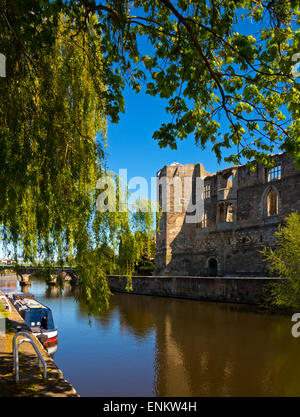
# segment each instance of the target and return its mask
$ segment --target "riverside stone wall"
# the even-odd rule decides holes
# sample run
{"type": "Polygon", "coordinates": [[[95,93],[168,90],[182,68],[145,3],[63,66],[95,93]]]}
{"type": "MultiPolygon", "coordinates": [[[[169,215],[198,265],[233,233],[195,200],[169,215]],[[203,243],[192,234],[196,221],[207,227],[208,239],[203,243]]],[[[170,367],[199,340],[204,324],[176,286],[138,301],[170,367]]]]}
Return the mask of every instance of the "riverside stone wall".
{"type": "MultiPolygon", "coordinates": [[[[223,278],[219,277],[207,277],[153,276],[132,276],[132,289],[129,293],[144,295],[150,295],[170,297],[194,299],[204,301],[213,301],[252,304],[260,304],[263,299],[263,292],[266,287],[272,283],[277,282],[279,278],[257,277],[248,278],[242,277],[223,278]]],[[[110,276],[108,279],[109,286],[112,291],[119,292],[126,292],[127,278],[123,276],[110,276]]]]}

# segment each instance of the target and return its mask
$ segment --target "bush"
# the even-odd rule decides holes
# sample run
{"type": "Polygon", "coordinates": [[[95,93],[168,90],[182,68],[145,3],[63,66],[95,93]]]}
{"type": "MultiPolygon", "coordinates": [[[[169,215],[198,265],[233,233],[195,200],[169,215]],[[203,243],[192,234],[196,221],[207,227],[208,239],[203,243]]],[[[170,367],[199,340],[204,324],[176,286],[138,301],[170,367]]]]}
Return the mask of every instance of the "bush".
{"type": "Polygon", "coordinates": [[[274,249],[266,248],[263,251],[270,273],[284,279],[273,285],[269,288],[269,293],[268,302],[272,305],[282,308],[300,308],[300,214],[296,212],[289,215],[285,220],[285,224],[279,226],[278,230],[275,234],[276,243],[274,249]]]}
{"type": "Polygon", "coordinates": [[[138,275],[145,276],[151,276],[155,267],[153,260],[143,257],[138,263],[135,268],[134,273],[138,275]]]}

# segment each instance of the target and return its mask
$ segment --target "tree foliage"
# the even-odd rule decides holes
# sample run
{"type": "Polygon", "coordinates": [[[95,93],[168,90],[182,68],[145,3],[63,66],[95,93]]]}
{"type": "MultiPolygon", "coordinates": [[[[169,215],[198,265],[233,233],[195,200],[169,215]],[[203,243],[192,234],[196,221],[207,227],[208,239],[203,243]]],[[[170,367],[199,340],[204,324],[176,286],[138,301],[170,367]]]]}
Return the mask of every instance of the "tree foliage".
{"type": "Polygon", "coordinates": [[[270,292],[269,301],[272,304],[278,307],[285,308],[299,308],[300,304],[300,214],[295,212],[289,215],[286,219],[286,224],[280,226],[278,231],[275,233],[276,243],[275,249],[265,248],[263,252],[271,274],[278,276],[283,279],[283,280],[273,285],[270,292]]]}
{"type": "MultiPolygon", "coordinates": [[[[98,194],[97,181],[105,175],[104,156],[107,117],[116,118],[115,104],[118,100],[118,92],[112,101],[114,86],[107,83],[102,52],[101,39],[95,29],[99,23],[97,16],[93,15],[82,25],[70,14],[64,14],[59,2],[23,1],[13,4],[0,0],[0,20],[1,30],[0,49],[7,57],[7,77],[0,80],[0,179],[0,221],[2,241],[10,251],[13,246],[15,255],[21,254],[25,261],[42,260],[48,279],[57,260],[62,264],[66,262],[76,267],[81,280],[81,293],[91,309],[106,305],[110,294],[105,276],[116,263],[112,256],[121,236],[131,236],[131,215],[127,209],[122,211],[103,213],[97,211],[96,203],[98,194]]],[[[123,273],[133,269],[132,265],[140,256],[138,251],[128,254],[128,268],[123,273]]]]}
{"type": "MultiPolygon", "coordinates": [[[[102,79],[107,88],[100,93],[106,99],[106,110],[112,121],[118,121],[118,113],[125,110],[122,90],[126,81],[137,92],[144,88],[148,94],[162,97],[168,100],[167,112],[170,116],[153,135],[161,147],[176,148],[178,141],[193,133],[198,144],[205,148],[210,141],[219,160],[225,147],[233,150],[226,161],[238,163],[242,157],[268,163],[268,154],[279,148],[290,153],[300,164],[299,147],[299,82],[293,75],[296,54],[300,52],[299,5],[298,0],[179,0],[172,2],[168,0],[136,0],[132,2],[115,0],[22,0],[15,2],[0,0],[2,26],[9,41],[7,47],[1,42],[2,52],[7,55],[10,67],[15,60],[13,51],[26,57],[24,65],[31,67],[33,78],[39,69],[39,54],[49,45],[53,44],[56,35],[55,28],[62,12],[72,23],[72,28],[79,34],[88,32],[91,20],[97,15],[99,21],[93,25],[104,59],[102,63],[102,79]]],[[[86,42],[84,48],[89,64],[94,62],[95,40],[91,43],[86,42]]]]}
{"type": "Polygon", "coordinates": [[[83,0],[79,1],[74,0],[69,3],[73,7],[83,4],[87,14],[96,12],[100,19],[99,33],[103,38],[103,55],[109,59],[110,69],[114,69],[117,83],[121,86],[124,79],[128,81],[134,90],[138,91],[145,86],[148,94],[157,95],[168,100],[167,111],[171,117],[153,135],[161,147],[177,148],[178,141],[184,139],[190,134],[194,134],[196,142],[204,148],[211,142],[213,150],[220,161],[223,149],[230,148],[232,153],[225,160],[229,162],[239,163],[241,158],[254,159],[266,164],[270,162],[269,153],[279,148],[292,154],[300,165],[299,118],[299,83],[292,73],[295,64],[294,57],[300,51],[299,4],[298,0],[211,0],[178,0],[174,2],[167,0],[154,1],[148,0],[136,0],[132,2],[83,0]],[[140,45],[147,40],[149,53],[140,45]],[[248,30],[243,30],[243,24],[248,30]]]}
{"type": "MultiPolygon", "coordinates": [[[[59,258],[69,252],[87,229],[92,208],[96,182],[101,172],[100,162],[103,153],[100,141],[95,142],[96,131],[105,136],[106,126],[105,103],[102,94],[105,90],[102,75],[102,58],[99,47],[100,41],[93,31],[95,20],[91,20],[89,28],[84,32],[77,33],[77,29],[67,17],[60,16],[56,23],[52,25],[53,42],[40,49],[35,46],[35,40],[43,30],[38,26],[34,28],[36,36],[30,31],[31,40],[26,45],[27,52],[33,43],[34,60],[32,64],[14,42],[12,33],[6,31],[7,52],[10,58],[6,78],[0,81],[1,104],[0,109],[1,124],[0,131],[1,144],[0,151],[0,220],[4,241],[22,247],[25,259],[33,259],[38,252],[45,252],[50,258],[59,250],[59,258]],[[88,53],[85,46],[88,42],[90,46],[88,53]],[[88,54],[93,54],[93,59],[89,60],[88,54]],[[35,62],[39,63],[35,73],[35,62]]],[[[30,30],[25,25],[23,30],[30,30]]]]}
{"type": "Polygon", "coordinates": [[[216,155],[220,160],[223,148],[231,148],[231,155],[225,159],[238,164],[242,157],[268,163],[268,153],[278,147],[292,155],[300,164],[299,119],[299,84],[292,74],[293,56],[299,52],[299,2],[295,0],[176,0],[136,0],[132,2],[115,0],[0,0],[0,52],[7,57],[6,78],[0,78],[0,221],[3,243],[13,245],[16,252],[20,247],[26,260],[42,253],[48,263],[54,261],[54,255],[75,263],[82,274],[83,290],[91,300],[91,291],[105,302],[109,293],[103,269],[95,267],[103,255],[94,248],[105,248],[107,243],[115,253],[119,240],[126,255],[121,264],[130,273],[140,254],[130,212],[119,211],[99,214],[96,209],[97,179],[104,175],[103,160],[107,119],[116,122],[124,109],[123,88],[127,81],[136,93],[144,87],[148,94],[166,99],[169,119],[153,134],[160,146],[176,148],[178,142],[193,133],[196,141],[204,148],[211,142],[216,155]],[[237,22],[253,24],[253,35],[237,29],[237,22]]]}

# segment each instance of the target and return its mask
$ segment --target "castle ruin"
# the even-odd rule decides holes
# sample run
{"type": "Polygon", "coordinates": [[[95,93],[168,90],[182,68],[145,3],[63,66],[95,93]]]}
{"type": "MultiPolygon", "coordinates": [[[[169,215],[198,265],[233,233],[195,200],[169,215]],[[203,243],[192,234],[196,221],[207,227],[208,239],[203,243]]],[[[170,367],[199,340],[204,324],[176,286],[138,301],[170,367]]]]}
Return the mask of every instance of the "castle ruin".
{"type": "Polygon", "coordinates": [[[255,171],[251,171],[248,165],[233,166],[213,174],[206,172],[202,164],[190,164],[182,165],[178,163],[163,167],[157,174],[159,203],[163,208],[157,236],[157,251],[154,275],[193,276],[264,276],[268,274],[267,267],[260,252],[265,246],[272,247],[274,243],[274,234],[278,226],[289,213],[300,210],[300,172],[295,166],[292,158],[284,153],[274,155],[274,165],[272,169],[256,163],[255,171]],[[186,210],[190,203],[193,207],[201,202],[201,215],[192,222],[186,210]],[[199,179],[201,193],[197,192],[197,179],[199,179]],[[183,179],[189,179],[190,186],[185,186],[183,179]]]}

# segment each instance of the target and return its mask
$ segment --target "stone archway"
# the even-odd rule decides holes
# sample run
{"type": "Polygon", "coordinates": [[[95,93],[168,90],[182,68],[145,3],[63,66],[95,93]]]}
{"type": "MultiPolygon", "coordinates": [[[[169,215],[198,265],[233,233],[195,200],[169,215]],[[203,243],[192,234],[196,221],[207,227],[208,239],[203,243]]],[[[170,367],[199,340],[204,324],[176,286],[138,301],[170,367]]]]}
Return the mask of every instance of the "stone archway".
{"type": "Polygon", "coordinates": [[[217,276],[218,274],[218,263],[217,259],[212,257],[208,261],[208,275],[211,276],[217,276]]]}

